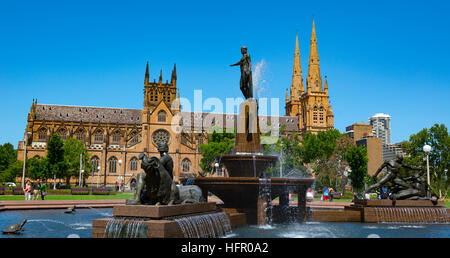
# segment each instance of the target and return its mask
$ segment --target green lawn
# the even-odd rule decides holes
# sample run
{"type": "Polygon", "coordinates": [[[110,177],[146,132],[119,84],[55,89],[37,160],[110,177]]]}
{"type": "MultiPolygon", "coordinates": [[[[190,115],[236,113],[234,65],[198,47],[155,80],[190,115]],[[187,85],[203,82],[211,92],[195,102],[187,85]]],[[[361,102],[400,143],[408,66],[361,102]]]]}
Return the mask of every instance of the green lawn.
{"type": "MultiPolygon", "coordinates": [[[[47,195],[44,200],[101,200],[122,199],[130,199],[134,197],[133,193],[116,193],[118,194],[108,195],[47,195]]],[[[11,201],[24,200],[24,196],[20,195],[0,195],[0,201],[11,201]]],[[[40,197],[39,195],[39,199],[40,201],[40,197]]]]}

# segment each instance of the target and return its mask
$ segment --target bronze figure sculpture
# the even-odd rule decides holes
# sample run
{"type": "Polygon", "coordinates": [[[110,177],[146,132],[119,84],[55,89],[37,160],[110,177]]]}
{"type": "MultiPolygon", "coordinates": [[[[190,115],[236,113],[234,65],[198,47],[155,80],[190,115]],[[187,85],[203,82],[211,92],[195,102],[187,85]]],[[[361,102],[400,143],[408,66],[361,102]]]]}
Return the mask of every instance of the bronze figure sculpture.
{"type": "Polygon", "coordinates": [[[240,65],[241,74],[240,83],[240,88],[245,98],[246,99],[253,98],[253,89],[252,80],[251,61],[250,56],[247,52],[247,48],[245,46],[241,48],[242,57],[240,61],[234,64],[230,65],[231,66],[235,66],[240,65]]]}
{"type": "Polygon", "coordinates": [[[130,199],[125,202],[128,205],[148,204],[153,205],[167,205],[204,202],[201,190],[198,186],[194,185],[190,186],[177,186],[170,176],[168,172],[157,157],[147,157],[143,152],[138,156],[141,161],[141,167],[145,172],[138,173],[137,180],[137,185],[134,199],[130,199]]]}
{"type": "Polygon", "coordinates": [[[158,150],[160,154],[160,163],[162,164],[169,174],[172,180],[173,180],[173,160],[169,154],[168,153],[169,150],[168,145],[168,144],[164,142],[159,144],[158,145],[158,150]]]}
{"type": "Polygon", "coordinates": [[[392,185],[390,198],[395,201],[396,200],[425,200],[430,199],[426,197],[427,188],[426,183],[423,177],[424,172],[423,168],[410,165],[403,162],[403,157],[400,155],[394,159],[389,161],[384,162],[377,170],[373,177],[375,180],[380,172],[386,167],[387,173],[378,182],[370,186],[363,191],[363,196],[368,192],[374,189],[376,189],[390,182],[392,185]],[[401,168],[405,168],[411,170],[418,171],[418,172],[408,177],[402,177],[399,175],[401,168]]]}

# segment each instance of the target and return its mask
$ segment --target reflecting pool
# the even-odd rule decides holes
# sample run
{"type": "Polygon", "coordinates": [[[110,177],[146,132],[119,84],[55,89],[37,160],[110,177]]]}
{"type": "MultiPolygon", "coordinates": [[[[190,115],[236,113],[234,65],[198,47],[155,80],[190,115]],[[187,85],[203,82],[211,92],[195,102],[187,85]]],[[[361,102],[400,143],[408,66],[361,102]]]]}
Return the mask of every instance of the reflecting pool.
{"type": "MultiPolygon", "coordinates": [[[[450,238],[450,224],[432,224],[434,223],[422,224],[388,223],[344,223],[306,222],[304,223],[278,224],[263,226],[247,226],[233,229],[231,233],[226,236],[228,238],[450,238]]],[[[32,210],[10,211],[6,211],[0,212],[0,230],[2,230],[12,223],[17,223],[25,219],[29,220],[24,227],[25,231],[18,235],[5,235],[0,233],[0,238],[69,238],[74,237],[87,238],[91,238],[92,234],[92,221],[98,219],[112,217],[113,213],[113,208],[86,208],[82,209],[77,209],[75,213],[71,214],[64,214],[65,209],[32,210]]]]}
{"type": "Polygon", "coordinates": [[[0,212],[0,231],[6,228],[8,225],[22,221],[23,219],[27,219],[27,223],[24,225],[22,233],[18,235],[7,235],[0,233],[0,238],[65,238],[69,237],[80,238],[91,238],[92,234],[92,220],[108,217],[112,217],[113,213],[113,208],[84,208],[82,209],[77,209],[73,214],[64,214],[65,209],[30,210],[10,211],[4,211],[0,212]]]}

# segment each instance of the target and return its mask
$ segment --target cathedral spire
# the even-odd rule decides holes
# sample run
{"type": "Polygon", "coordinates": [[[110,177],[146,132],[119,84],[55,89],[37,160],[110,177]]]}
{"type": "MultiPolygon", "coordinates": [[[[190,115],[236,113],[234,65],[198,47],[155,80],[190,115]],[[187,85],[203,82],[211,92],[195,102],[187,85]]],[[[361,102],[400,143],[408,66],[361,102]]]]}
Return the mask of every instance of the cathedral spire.
{"type": "Polygon", "coordinates": [[[174,67],[172,73],[171,79],[171,83],[172,83],[176,82],[177,78],[176,69],[176,64],[175,62],[174,67]]]}
{"type": "Polygon", "coordinates": [[[317,44],[317,40],[315,28],[315,23],[313,18],[312,31],[312,33],[310,47],[310,52],[308,68],[307,83],[307,88],[311,88],[312,91],[322,91],[322,81],[320,73],[319,57],[318,52],[317,44]]]}
{"type": "Polygon", "coordinates": [[[327,76],[325,76],[324,89],[324,90],[327,94],[328,90],[328,85],[327,80],[327,76]]]}
{"type": "Polygon", "coordinates": [[[160,71],[159,82],[161,85],[162,81],[162,69],[160,71]]]}
{"type": "MultiPolygon", "coordinates": [[[[286,103],[290,101],[289,96],[288,89],[286,89],[286,98],[285,99],[286,103]]],[[[291,97],[292,99],[292,94],[291,97]]]]}
{"type": "Polygon", "coordinates": [[[148,60],[146,66],[145,80],[144,84],[147,85],[149,84],[149,65],[148,60]]]}
{"type": "Polygon", "coordinates": [[[293,72],[292,76],[291,93],[291,99],[294,100],[299,100],[300,96],[303,94],[304,90],[303,82],[301,65],[300,60],[299,44],[298,39],[298,34],[297,32],[296,38],[296,42],[294,58],[293,72]]]}

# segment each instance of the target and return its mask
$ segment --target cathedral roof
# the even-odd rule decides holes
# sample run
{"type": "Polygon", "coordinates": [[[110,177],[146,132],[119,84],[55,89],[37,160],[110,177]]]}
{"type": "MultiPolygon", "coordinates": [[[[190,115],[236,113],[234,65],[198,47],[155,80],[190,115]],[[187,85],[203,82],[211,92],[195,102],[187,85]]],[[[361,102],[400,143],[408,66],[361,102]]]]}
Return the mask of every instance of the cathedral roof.
{"type": "MultiPolygon", "coordinates": [[[[45,121],[83,122],[88,123],[134,124],[138,125],[142,124],[141,118],[142,116],[142,109],[136,109],[114,108],[77,106],[59,105],[37,104],[34,115],[34,120],[45,121]]],[[[188,118],[190,115],[190,124],[191,128],[197,128],[201,125],[209,127],[210,124],[220,125],[226,128],[227,125],[231,125],[236,129],[237,118],[237,114],[225,114],[204,112],[200,113],[192,112],[181,112],[182,118],[188,118]]],[[[280,127],[284,125],[287,132],[298,131],[298,117],[294,116],[281,116],[277,117],[265,116],[259,116],[260,126],[268,123],[272,125],[280,127]]],[[[187,127],[190,125],[184,123],[182,127],[187,127]]]]}
{"type": "MultiPolygon", "coordinates": [[[[231,124],[235,129],[237,126],[237,114],[223,114],[219,113],[197,112],[181,112],[181,116],[184,118],[188,118],[190,115],[190,120],[191,128],[195,129],[199,128],[203,123],[203,126],[217,125],[226,128],[231,124]]],[[[287,132],[291,132],[298,131],[298,117],[294,116],[278,116],[280,117],[272,116],[265,116],[259,115],[259,119],[260,127],[264,124],[268,123],[274,126],[278,126],[279,128],[284,125],[287,132]]],[[[188,124],[183,123],[183,127],[188,127],[188,124]]]]}
{"type": "Polygon", "coordinates": [[[82,122],[101,123],[137,124],[141,124],[141,120],[142,110],[138,109],[111,108],[99,107],[72,106],[62,105],[57,105],[37,104],[35,111],[35,120],[48,121],[82,122]]]}

